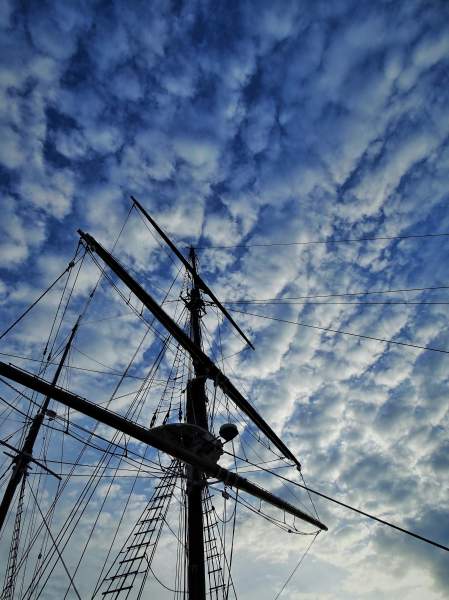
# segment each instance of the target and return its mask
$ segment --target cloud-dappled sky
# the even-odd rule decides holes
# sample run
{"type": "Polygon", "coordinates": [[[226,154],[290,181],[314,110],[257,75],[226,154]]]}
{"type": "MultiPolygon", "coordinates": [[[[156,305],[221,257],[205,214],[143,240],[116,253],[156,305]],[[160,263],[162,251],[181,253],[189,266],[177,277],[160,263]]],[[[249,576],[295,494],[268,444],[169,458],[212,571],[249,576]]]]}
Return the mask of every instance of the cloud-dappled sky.
{"type": "MultiPolygon", "coordinates": [[[[3,324],[9,323],[65,266],[77,243],[79,226],[110,247],[129,209],[129,194],[134,194],[181,246],[233,246],[200,250],[202,274],[222,299],[268,299],[449,285],[449,237],[370,241],[340,244],[260,246],[266,244],[449,233],[449,4],[442,0],[231,1],[89,2],[17,2],[1,1],[0,132],[0,298],[3,324]]],[[[250,335],[257,349],[234,356],[231,367],[243,379],[252,402],[300,459],[309,485],[447,545],[449,541],[449,358],[446,354],[365,340],[236,313],[235,318],[250,335]]],[[[449,597],[449,555],[319,501],[318,508],[330,531],[320,537],[283,598],[437,600],[449,597]]],[[[449,305],[448,289],[380,295],[323,298],[319,301],[397,301],[403,304],[234,305],[242,311],[449,351],[449,305]]],[[[257,548],[250,530],[244,527],[238,543],[246,553],[253,590],[245,588],[244,598],[273,598],[281,579],[265,580],[268,572],[275,578],[281,555],[284,580],[300,554],[291,539],[279,554],[257,548]]],[[[145,285],[150,289],[155,243],[146,231],[133,227],[121,248],[124,261],[146,277],[145,285]]],[[[113,331],[114,343],[104,361],[123,368],[119,350],[131,333],[125,325],[113,331]]],[[[224,341],[227,355],[242,350],[243,344],[228,331],[224,341]]]]}

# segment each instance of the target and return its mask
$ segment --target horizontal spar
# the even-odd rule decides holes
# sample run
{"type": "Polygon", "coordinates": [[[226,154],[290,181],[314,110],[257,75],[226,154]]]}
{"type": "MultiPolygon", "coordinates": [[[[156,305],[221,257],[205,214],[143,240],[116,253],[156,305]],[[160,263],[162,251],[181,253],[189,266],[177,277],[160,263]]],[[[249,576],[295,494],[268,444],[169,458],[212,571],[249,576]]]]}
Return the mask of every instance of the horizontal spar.
{"type": "Polygon", "coordinates": [[[157,319],[165,328],[189,353],[193,360],[201,364],[207,374],[223,391],[253,422],[285,457],[293,461],[299,469],[302,468],[299,461],[276,434],[268,424],[207,355],[203,352],[162,308],[156,301],[124,268],[121,264],[90,235],[78,229],[80,236],[91,250],[99,256],[157,319]]]}
{"type": "Polygon", "coordinates": [[[77,395],[51,384],[37,376],[0,361],[0,376],[8,378],[37,392],[48,396],[70,408],[124,433],[142,442],[170,455],[203,471],[208,475],[226,483],[226,484],[246,492],[322,530],[327,530],[327,527],[318,520],[233,472],[226,469],[192,452],[185,448],[172,443],[164,437],[158,434],[157,430],[151,430],[143,427],[113,412],[103,408],[77,395]]]}

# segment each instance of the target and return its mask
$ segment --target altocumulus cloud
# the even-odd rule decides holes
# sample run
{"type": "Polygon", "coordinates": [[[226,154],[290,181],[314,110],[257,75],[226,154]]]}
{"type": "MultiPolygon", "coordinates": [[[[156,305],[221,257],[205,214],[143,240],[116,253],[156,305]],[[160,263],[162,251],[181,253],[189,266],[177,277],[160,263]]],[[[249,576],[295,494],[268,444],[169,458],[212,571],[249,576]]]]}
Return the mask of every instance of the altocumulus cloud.
{"type": "MultiPolygon", "coordinates": [[[[110,245],[126,216],[130,192],[142,200],[170,234],[184,243],[219,246],[449,232],[449,6],[444,1],[234,2],[14,2],[6,0],[1,5],[0,130],[1,237],[0,300],[4,309],[3,323],[9,322],[51,277],[76,245],[75,228],[79,226],[110,245]]],[[[447,445],[449,430],[447,356],[368,341],[237,315],[240,323],[250,332],[259,351],[237,355],[228,362],[249,387],[251,398],[300,457],[309,481],[319,488],[448,544],[449,483],[447,445]]],[[[300,246],[212,249],[201,252],[202,266],[217,292],[225,299],[269,298],[444,285],[449,283],[448,239],[428,239],[300,246]]],[[[441,599],[449,596],[446,556],[321,503],[319,507],[331,528],[304,565],[301,589],[311,598],[441,599]]],[[[445,305],[317,305],[259,306],[248,311],[335,329],[449,349],[449,319],[445,305]]],[[[143,273],[155,243],[135,229],[122,256],[143,273]]],[[[257,555],[253,531],[245,529],[239,543],[246,553],[252,578],[276,565],[276,558],[257,555]]],[[[110,365],[122,365],[121,351],[135,331],[126,322],[114,333],[114,345],[107,356],[110,365]]],[[[442,290],[386,297],[404,301],[448,300],[442,290]]],[[[228,332],[224,335],[225,355],[240,351],[242,343],[228,332]]],[[[282,551],[282,541],[272,542],[288,564],[295,564],[294,544],[282,551]]],[[[263,579],[245,597],[263,597],[263,579]]]]}

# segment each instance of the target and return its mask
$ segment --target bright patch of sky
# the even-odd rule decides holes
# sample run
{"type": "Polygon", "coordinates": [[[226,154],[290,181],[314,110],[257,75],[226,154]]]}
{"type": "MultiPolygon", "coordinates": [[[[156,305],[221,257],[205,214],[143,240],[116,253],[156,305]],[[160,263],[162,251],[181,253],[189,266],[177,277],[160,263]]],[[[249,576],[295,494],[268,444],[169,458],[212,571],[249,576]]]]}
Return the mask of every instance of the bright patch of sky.
{"type": "MultiPolygon", "coordinates": [[[[342,1],[216,2],[174,0],[170,2],[4,2],[0,10],[0,250],[0,295],[2,330],[64,268],[77,247],[79,226],[110,248],[130,208],[129,195],[134,194],[180,246],[230,246],[449,232],[449,5],[443,1],[342,1]]],[[[448,545],[449,541],[449,384],[448,355],[353,338],[238,314],[234,316],[257,347],[227,361],[246,386],[252,402],[300,459],[309,485],[448,545]]],[[[449,285],[449,237],[341,244],[202,249],[199,260],[203,274],[220,299],[258,299],[449,285]]],[[[330,531],[320,537],[282,598],[339,599],[439,600],[449,597],[448,555],[319,501],[317,506],[330,531]]],[[[449,351],[449,306],[442,304],[308,305],[236,306],[239,310],[449,351]]],[[[244,598],[272,598],[300,555],[294,540],[269,536],[263,525],[251,518],[251,527],[242,524],[237,549],[248,562],[235,568],[244,598]]],[[[142,278],[146,287],[162,285],[177,273],[174,265],[165,273],[154,240],[138,219],[133,220],[118,251],[123,262],[142,278]]],[[[106,364],[123,369],[143,332],[126,318],[117,326],[103,326],[111,345],[91,336],[89,345],[106,364]]],[[[447,289],[382,296],[366,296],[354,300],[449,301],[447,289]]],[[[40,312],[33,329],[15,339],[14,346],[31,355],[49,320],[40,312]]],[[[223,340],[226,356],[242,350],[243,343],[227,330],[223,340]]],[[[98,276],[93,265],[81,282],[86,293],[98,276]]],[[[208,322],[211,334],[216,334],[216,320],[208,322]]]]}

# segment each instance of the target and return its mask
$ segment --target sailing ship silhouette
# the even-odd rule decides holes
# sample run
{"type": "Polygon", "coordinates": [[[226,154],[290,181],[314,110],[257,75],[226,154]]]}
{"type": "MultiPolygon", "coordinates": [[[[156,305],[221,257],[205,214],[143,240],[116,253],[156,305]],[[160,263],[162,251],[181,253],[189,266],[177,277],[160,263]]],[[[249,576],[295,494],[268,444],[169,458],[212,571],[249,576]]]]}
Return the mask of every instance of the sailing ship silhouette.
{"type": "MultiPolygon", "coordinates": [[[[111,598],[115,600],[141,598],[149,591],[158,590],[159,596],[195,599],[238,597],[232,575],[234,535],[237,523],[237,507],[244,507],[289,534],[305,535],[313,543],[319,532],[327,530],[312,501],[312,493],[349,507],[306,486],[299,460],[213,358],[211,354],[220,350],[220,326],[217,340],[206,340],[205,315],[212,307],[249,348],[253,348],[251,341],[200,275],[195,250],[192,246],[187,259],[135,197],[130,212],[135,211],[181,265],[162,301],[158,301],[114,255],[106,249],[91,235],[79,230],[80,242],[67,268],[27,310],[1,336],[6,337],[54,291],[59,295],[51,326],[36,372],[0,361],[0,375],[7,416],[19,413],[25,419],[19,432],[8,432],[1,441],[8,461],[2,476],[3,495],[0,507],[0,527],[8,546],[2,598],[71,597],[111,598]],[[114,306],[125,306],[141,326],[142,337],[122,372],[106,367],[101,356],[91,357],[92,334],[85,335],[86,328],[108,320],[102,300],[97,306],[94,299],[105,290],[115,295],[114,306]],[[82,388],[87,397],[70,389],[72,373],[116,380],[105,404],[96,397],[102,386],[93,380],[82,388]],[[83,298],[77,287],[88,257],[100,269],[99,278],[83,298]],[[171,568],[173,575],[167,584],[157,573],[171,568]],[[289,468],[297,475],[281,476],[278,468],[289,468]],[[73,365],[73,354],[91,362],[73,365]],[[171,287],[180,282],[180,295],[175,299],[171,287]],[[119,483],[126,477],[130,480],[126,492],[119,483]],[[92,581],[83,581],[88,566],[92,581]],[[294,500],[286,499],[286,493],[296,493],[294,500]],[[290,482],[294,486],[286,491],[282,486],[290,482]],[[99,557],[98,545],[107,551],[99,557]],[[111,514],[111,502],[118,512],[111,514]],[[165,562],[158,564],[159,553],[165,562]]],[[[447,551],[447,547],[393,525],[397,529],[447,551]]],[[[389,524],[365,512],[353,510],[382,523],[389,524]]],[[[19,361],[28,357],[9,351],[19,361]]],[[[115,314],[112,322],[116,328],[120,316],[115,314]]]]}

